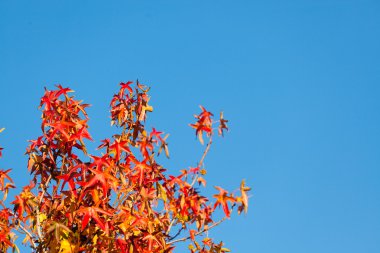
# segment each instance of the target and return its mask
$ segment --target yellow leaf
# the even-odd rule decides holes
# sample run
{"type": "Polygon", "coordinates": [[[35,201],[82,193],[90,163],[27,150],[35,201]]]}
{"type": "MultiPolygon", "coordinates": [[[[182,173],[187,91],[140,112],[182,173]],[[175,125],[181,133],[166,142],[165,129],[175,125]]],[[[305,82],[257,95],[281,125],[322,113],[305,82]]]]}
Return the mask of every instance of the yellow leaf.
{"type": "Polygon", "coordinates": [[[153,112],[153,107],[149,105],[145,105],[147,106],[143,106],[143,107],[146,111],[153,112]]]}
{"type": "Polygon", "coordinates": [[[30,239],[31,238],[27,235],[26,234],[22,242],[24,244],[26,244],[30,239]]]}
{"type": "Polygon", "coordinates": [[[6,128],[1,128],[0,131],[0,133],[4,131],[5,129],[6,128]]]}
{"type": "Polygon", "coordinates": [[[41,223],[45,220],[46,220],[47,217],[46,214],[42,213],[38,215],[39,222],[41,223]]]}
{"type": "Polygon", "coordinates": [[[68,240],[65,239],[61,241],[61,243],[59,253],[71,253],[75,252],[75,245],[71,244],[68,240]]]}
{"type": "Polygon", "coordinates": [[[160,196],[165,203],[167,200],[167,196],[166,191],[162,185],[158,183],[158,191],[160,196]]]}
{"type": "Polygon", "coordinates": [[[134,230],[133,233],[134,236],[139,236],[141,233],[141,231],[139,230],[134,230]]]}
{"type": "Polygon", "coordinates": [[[95,235],[93,238],[93,244],[96,245],[97,244],[98,236],[99,235],[95,235]]]}

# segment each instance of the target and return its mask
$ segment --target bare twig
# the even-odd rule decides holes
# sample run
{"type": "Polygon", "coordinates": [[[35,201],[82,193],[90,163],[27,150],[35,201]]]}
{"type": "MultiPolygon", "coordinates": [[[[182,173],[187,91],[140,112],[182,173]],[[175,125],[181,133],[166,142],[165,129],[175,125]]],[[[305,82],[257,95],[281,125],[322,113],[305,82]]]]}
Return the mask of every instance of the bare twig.
{"type": "Polygon", "coordinates": [[[183,231],[184,227],[181,227],[174,236],[172,236],[168,239],[172,240],[179,236],[182,231],[183,231]]]}
{"type": "MultiPolygon", "coordinates": [[[[204,233],[205,232],[209,230],[218,225],[227,219],[227,217],[224,217],[224,218],[217,222],[212,224],[212,225],[207,228],[202,229],[204,230],[198,231],[196,234],[195,232],[195,236],[197,236],[204,233]]],[[[189,237],[184,237],[179,239],[173,240],[168,242],[167,244],[173,244],[178,242],[185,241],[192,238],[190,237],[192,236],[187,236],[189,237]]]]}
{"type": "Polygon", "coordinates": [[[31,243],[33,248],[36,249],[36,244],[34,243],[32,234],[23,226],[21,224],[17,224],[17,225],[23,232],[29,236],[30,240],[31,243]]]}
{"type": "Polygon", "coordinates": [[[198,167],[201,167],[203,164],[205,158],[207,154],[208,153],[212,143],[212,138],[211,136],[204,152],[200,161],[198,164],[198,167]]]}
{"type": "MultiPolygon", "coordinates": [[[[210,137],[209,141],[206,147],[205,151],[204,151],[202,156],[201,159],[198,164],[198,168],[199,168],[203,165],[204,161],[205,158],[210,149],[212,142],[212,137],[210,137]]],[[[193,187],[197,180],[199,176],[197,175],[196,175],[193,180],[191,184],[191,187],[193,187]]]]}
{"type": "Polygon", "coordinates": [[[175,221],[175,219],[173,219],[170,224],[166,232],[166,235],[169,235],[171,229],[175,221]]]}

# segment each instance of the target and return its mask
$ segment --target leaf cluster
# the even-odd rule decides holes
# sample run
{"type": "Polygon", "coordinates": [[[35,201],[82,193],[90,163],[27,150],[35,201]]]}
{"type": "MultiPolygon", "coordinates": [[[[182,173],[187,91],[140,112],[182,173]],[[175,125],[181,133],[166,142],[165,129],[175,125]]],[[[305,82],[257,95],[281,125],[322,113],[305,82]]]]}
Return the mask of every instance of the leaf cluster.
{"type": "MultiPolygon", "coordinates": [[[[29,158],[27,167],[33,178],[29,185],[25,186],[13,202],[13,211],[5,207],[1,200],[0,205],[4,207],[0,212],[0,251],[5,253],[8,248],[16,248],[14,242],[14,229],[25,235],[24,242],[29,244],[34,252],[54,252],[58,253],[81,252],[169,253],[174,251],[177,243],[190,240],[189,252],[209,253],[224,252],[230,251],[221,243],[216,243],[210,238],[202,236],[208,231],[230,217],[232,211],[236,208],[239,213],[248,209],[248,200],[247,193],[250,189],[242,182],[238,195],[227,191],[220,187],[215,187],[218,191],[211,200],[201,194],[201,187],[206,187],[204,160],[210,148],[215,128],[221,136],[227,128],[227,122],[221,112],[219,120],[215,121],[212,113],[201,106],[201,113],[195,116],[196,123],[190,124],[195,130],[200,142],[204,143],[204,133],[208,139],[203,155],[196,166],[181,170],[178,175],[170,175],[164,167],[157,162],[157,157],[162,151],[169,157],[169,152],[167,140],[168,136],[154,128],[150,131],[144,126],[148,114],[154,110],[150,103],[149,88],[138,82],[120,83],[120,89],[113,97],[110,104],[111,124],[119,128],[119,133],[101,141],[99,148],[102,155],[93,155],[88,152],[84,140],[91,140],[86,109],[89,105],[72,97],[72,90],[58,85],[56,90],[47,90],[41,99],[40,106],[42,113],[41,136],[31,140],[26,152],[29,158]],[[220,206],[226,216],[217,222],[214,218],[214,214],[220,206]]],[[[8,170],[0,170],[0,189],[6,198],[7,191],[14,186],[8,170]]]]}

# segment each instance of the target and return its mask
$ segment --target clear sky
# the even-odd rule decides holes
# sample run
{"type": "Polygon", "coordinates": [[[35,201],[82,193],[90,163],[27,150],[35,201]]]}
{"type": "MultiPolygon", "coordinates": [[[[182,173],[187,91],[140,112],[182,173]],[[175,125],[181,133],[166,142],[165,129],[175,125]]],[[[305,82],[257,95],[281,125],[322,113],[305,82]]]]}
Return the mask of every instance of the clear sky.
{"type": "Polygon", "coordinates": [[[5,148],[4,159],[0,160],[0,167],[14,169],[12,174],[19,188],[29,181],[24,153],[27,140],[40,136],[40,113],[37,108],[44,86],[51,88],[58,83],[76,90],[76,96],[93,105],[89,111],[91,132],[96,141],[110,136],[113,131],[109,125],[108,105],[112,94],[117,91],[119,82],[138,79],[152,87],[152,104],[156,110],[148,119],[151,125],[170,134],[169,140],[171,159],[165,162],[172,172],[195,164],[201,153],[201,148],[188,124],[201,105],[216,113],[223,109],[230,122],[230,131],[224,139],[216,141],[206,162],[209,186],[219,185],[231,190],[236,189],[243,177],[253,189],[247,216],[234,217],[210,233],[211,237],[224,240],[229,248],[238,253],[277,253],[281,252],[306,253],[373,253],[380,252],[380,46],[380,2],[376,0],[297,0],[233,1],[217,0],[168,1],[164,0],[82,1],[30,1],[0,0],[0,127],[7,128],[0,136],[0,145],[5,148]]]}

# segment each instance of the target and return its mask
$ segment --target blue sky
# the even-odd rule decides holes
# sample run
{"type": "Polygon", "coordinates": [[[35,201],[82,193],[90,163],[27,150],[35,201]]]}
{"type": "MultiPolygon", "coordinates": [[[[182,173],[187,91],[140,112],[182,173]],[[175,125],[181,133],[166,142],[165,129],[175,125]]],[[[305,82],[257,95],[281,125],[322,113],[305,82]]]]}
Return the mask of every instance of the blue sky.
{"type": "Polygon", "coordinates": [[[379,130],[380,88],[380,2],[372,0],[264,1],[177,1],[21,1],[1,0],[0,5],[0,126],[7,128],[0,136],[0,143],[5,149],[0,168],[12,168],[16,184],[20,187],[28,182],[24,152],[28,140],[40,135],[40,113],[37,108],[44,86],[51,88],[57,83],[74,88],[77,97],[93,105],[89,110],[91,133],[96,141],[109,136],[116,130],[110,128],[108,106],[112,94],[118,90],[118,82],[137,79],[151,86],[152,104],[156,111],[148,117],[150,124],[170,134],[171,159],[165,162],[172,172],[194,164],[201,155],[201,149],[188,125],[201,104],[217,114],[222,109],[230,122],[230,131],[223,140],[217,140],[206,161],[209,185],[220,185],[231,190],[235,189],[244,177],[253,189],[249,212],[246,216],[234,217],[210,233],[211,237],[223,240],[234,252],[291,253],[380,252],[380,134],[379,130]]]}

